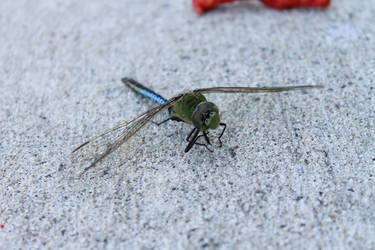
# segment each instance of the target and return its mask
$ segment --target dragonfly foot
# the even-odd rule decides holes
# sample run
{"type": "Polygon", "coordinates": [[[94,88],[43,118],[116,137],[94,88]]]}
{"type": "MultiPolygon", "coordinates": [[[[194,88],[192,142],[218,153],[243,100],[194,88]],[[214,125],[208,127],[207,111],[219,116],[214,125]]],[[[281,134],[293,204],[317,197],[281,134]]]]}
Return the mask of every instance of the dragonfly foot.
{"type": "Polygon", "coordinates": [[[200,137],[204,136],[207,142],[207,144],[201,143],[197,143],[196,141],[195,145],[203,146],[206,147],[207,150],[211,152],[213,152],[215,151],[211,149],[207,146],[211,145],[207,136],[207,133],[206,135],[204,131],[203,134],[204,135],[200,135],[197,137],[197,141],[200,137]]]}

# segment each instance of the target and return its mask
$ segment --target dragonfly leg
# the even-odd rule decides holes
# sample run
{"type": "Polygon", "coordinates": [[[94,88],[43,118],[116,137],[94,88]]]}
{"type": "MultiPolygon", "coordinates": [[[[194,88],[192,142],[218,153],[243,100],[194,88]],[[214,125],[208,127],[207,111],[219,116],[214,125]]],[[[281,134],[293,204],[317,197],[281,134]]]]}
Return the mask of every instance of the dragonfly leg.
{"type": "Polygon", "coordinates": [[[190,138],[192,135],[197,129],[195,128],[193,128],[186,138],[186,141],[190,142],[190,138]]]}
{"type": "Polygon", "coordinates": [[[208,135],[209,132],[205,131],[203,131],[203,134],[208,145],[211,145],[208,135]]]}
{"type": "Polygon", "coordinates": [[[228,126],[224,123],[220,123],[220,126],[223,126],[223,129],[219,137],[218,136],[218,140],[220,144],[219,148],[220,147],[222,147],[222,143],[221,138],[223,135],[226,129],[226,126],[228,126]]]}
{"type": "Polygon", "coordinates": [[[203,146],[206,147],[207,150],[211,152],[213,152],[213,150],[208,147],[208,145],[212,145],[211,144],[207,135],[208,133],[209,132],[205,133],[203,131],[203,134],[198,136],[196,140],[197,140],[201,137],[204,136],[207,142],[207,144],[199,143],[195,142],[195,145],[203,146]]]}
{"type": "Polygon", "coordinates": [[[152,123],[158,126],[159,126],[164,123],[170,120],[172,120],[172,117],[170,117],[160,122],[156,122],[152,121],[152,123]]]}
{"type": "Polygon", "coordinates": [[[152,123],[158,126],[159,126],[164,123],[170,120],[174,121],[178,121],[179,122],[184,121],[176,117],[171,116],[171,117],[168,118],[162,121],[157,123],[157,122],[152,121],[152,123]]]}
{"type": "MultiPolygon", "coordinates": [[[[207,131],[203,131],[203,135],[199,135],[199,137],[200,137],[204,136],[207,143],[207,144],[211,145],[210,141],[207,135],[210,133],[207,131]]],[[[193,128],[192,130],[188,135],[186,139],[189,143],[190,142],[190,138],[192,134],[193,134],[196,129],[197,128],[193,128]]],[[[196,144],[198,144],[197,142],[196,144]]]]}
{"type": "Polygon", "coordinates": [[[207,132],[201,132],[204,134],[200,135],[199,134],[200,131],[198,129],[194,128],[189,134],[186,139],[189,143],[185,150],[185,152],[188,152],[193,146],[194,145],[205,146],[208,151],[213,152],[208,146],[208,145],[212,145],[211,144],[207,135],[209,133],[207,132]],[[199,143],[196,141],[203,136],[204,136],[206,140],[207,144],[199,143]],[[193,138],[191,139],[189,138],[193,135],[193,138]],[[194,133],[194,135],[192,134],[194,133]]]}
{"type": "Polygon", "coordinates": [[[198,135],[200,131],[198,129],[194,128],[190,133],[187,138],[187,139],[189,142],[189,143],[185,149],[185,153],[186,153],[192,148],[196,141],[199,137],[198,135]],[[190,138],[193,133],[193,137],[190,141],[190,138]]]}

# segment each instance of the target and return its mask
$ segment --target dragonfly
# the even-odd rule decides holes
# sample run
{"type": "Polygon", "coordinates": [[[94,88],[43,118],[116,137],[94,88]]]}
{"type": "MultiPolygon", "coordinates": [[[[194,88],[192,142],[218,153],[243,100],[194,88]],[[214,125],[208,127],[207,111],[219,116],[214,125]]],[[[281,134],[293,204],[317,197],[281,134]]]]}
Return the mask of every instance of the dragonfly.
{"type": "Polygon", "coordinates": [[[131,78],[125,77],[121,80],[125,85],[137,93],[152,100],[158,104],[157,106],[152,108],[141,114],[133,120],[121,122],[114,127],[100,134],[89,139],[74,149],[72,153],[76,153],[91,144],[95,144],[93,148],[104,148],[95,158],[87,169],[93,167],[100,161],[117,149],[151,121],[157,125],[160,125],[170,120],[187,123],[193,126],[191,131],[186,138],[188,143],[184,151],[189,152],[194,145],[204,146],[211,151],[208,145],[212,145],[208,136],[209,130],[217,129],[222,126],[222,130],[218,137],[219,147],[221,147],[222,143],[221,139],[227,127],[226,123],[222,122],[217,105],[207,100],[204,94],[217,93],[270,93],[292,91],[302,89],[320,88],[323,86],[317,85],[283,86],[279,87],[222,87],[200,88],[178,94],[169,99],[165,98],[131,78]],[[165,110],[168,110],[168,118],[158,123],[153,122],[153,118],[165,110]],[[204,137],[205,143],[199,143],[198,139],[204,137]]]}

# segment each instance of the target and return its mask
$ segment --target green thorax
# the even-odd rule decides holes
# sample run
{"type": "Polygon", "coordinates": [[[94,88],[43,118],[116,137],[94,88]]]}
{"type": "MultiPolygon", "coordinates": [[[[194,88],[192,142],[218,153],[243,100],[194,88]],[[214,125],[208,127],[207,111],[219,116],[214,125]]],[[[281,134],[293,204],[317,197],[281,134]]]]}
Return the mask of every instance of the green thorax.
{"type": "Polygon", "coordinates": [[[200,93],[189,93],[185,95],[184,95],[183,99],[171,107],[170,110],[171,115],[179,118],[189,123],[193,122],[192,121],[192,116],[193,112],[196,108],[199,103],[207,101],[205,97],[200,93]]]}

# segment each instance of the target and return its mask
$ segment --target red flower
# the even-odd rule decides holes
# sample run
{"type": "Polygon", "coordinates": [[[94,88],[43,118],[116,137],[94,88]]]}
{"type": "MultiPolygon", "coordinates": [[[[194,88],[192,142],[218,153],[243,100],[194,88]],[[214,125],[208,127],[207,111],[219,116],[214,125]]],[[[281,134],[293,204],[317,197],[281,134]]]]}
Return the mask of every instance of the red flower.
{"type": "MultiPolygon", "coordinates": [[[[330,2],[330,0],[260,0],[264,4],[269,7],[280,9],[300,7],[320,7],[324,8],[329,6],[330,2]]],[[[242,0],[192,0],[192,3],[195,10],[198,15],[200,15],[204,12],[208,10],[212,9],[223,3],[227,3],[237,1],[244,1],[242,0]]]]}

